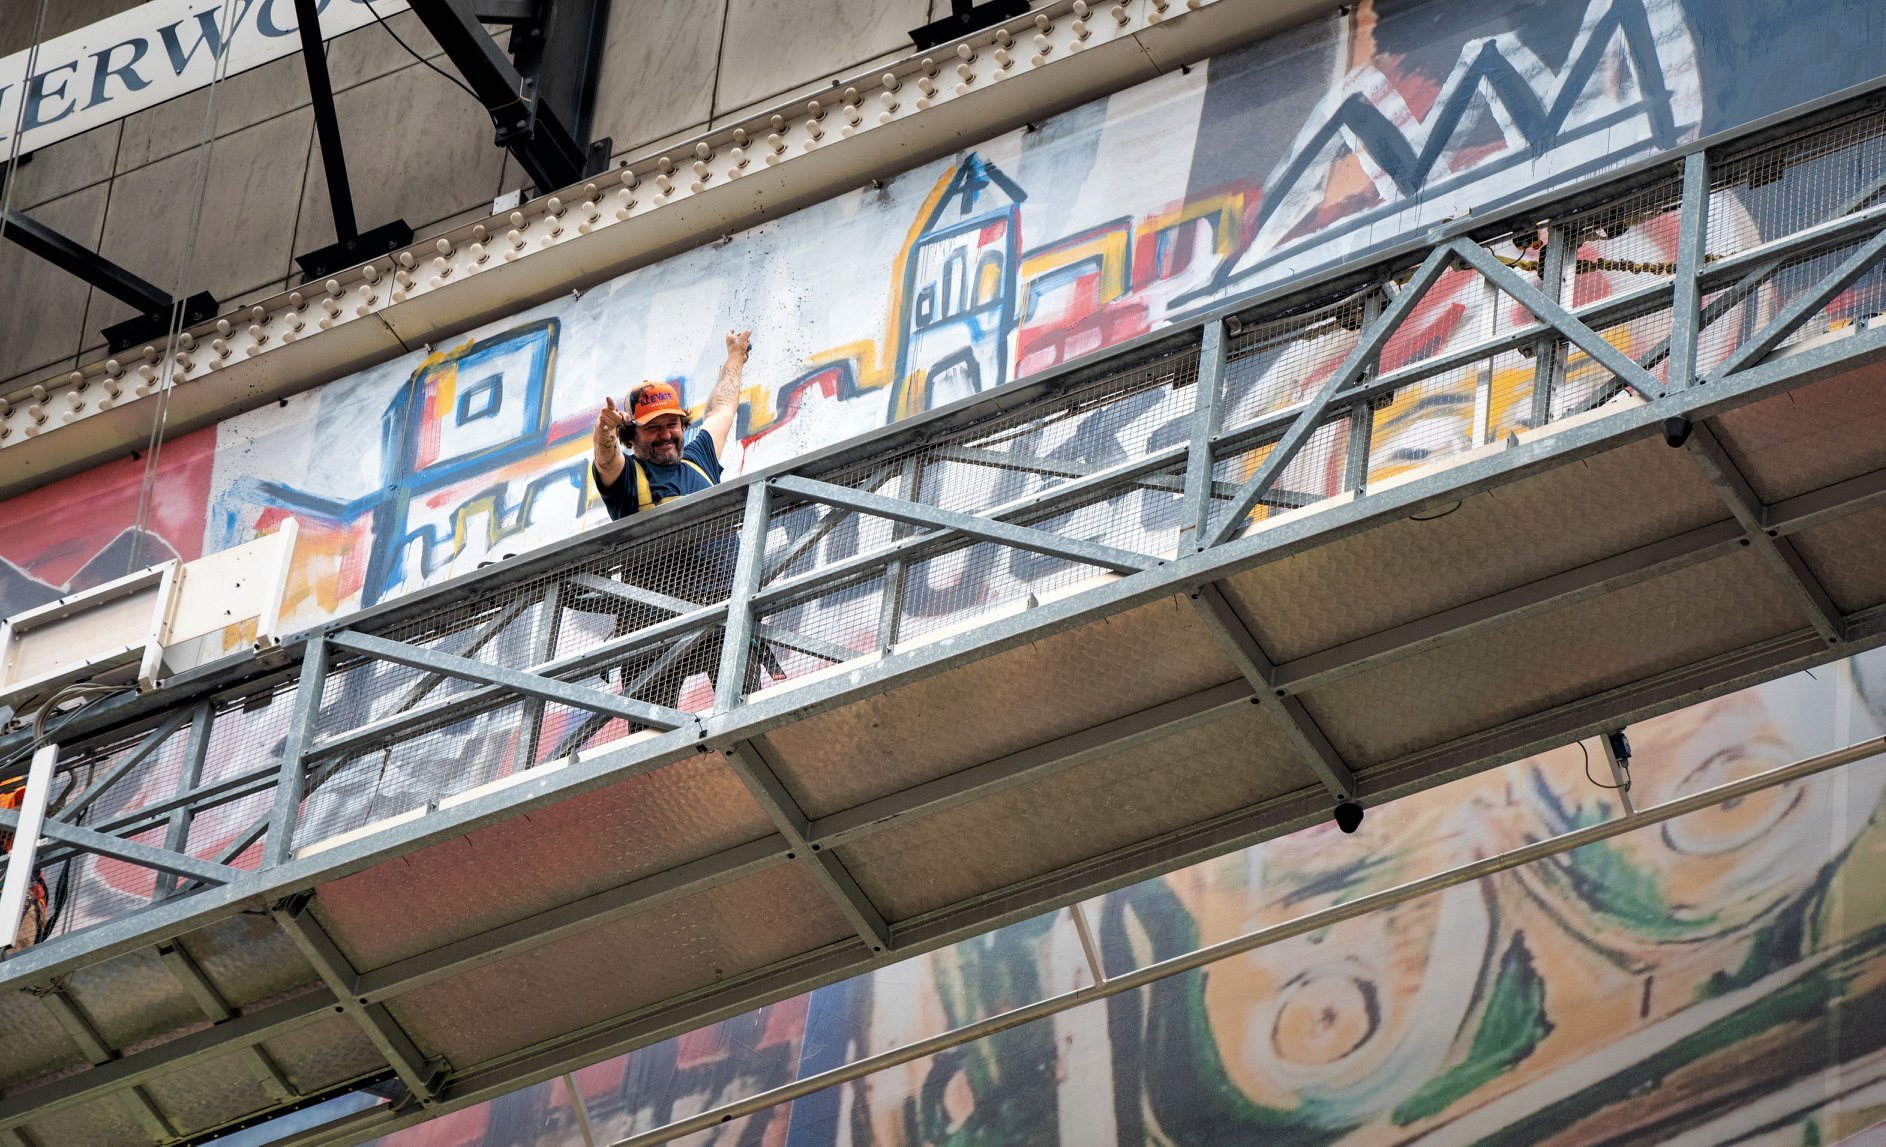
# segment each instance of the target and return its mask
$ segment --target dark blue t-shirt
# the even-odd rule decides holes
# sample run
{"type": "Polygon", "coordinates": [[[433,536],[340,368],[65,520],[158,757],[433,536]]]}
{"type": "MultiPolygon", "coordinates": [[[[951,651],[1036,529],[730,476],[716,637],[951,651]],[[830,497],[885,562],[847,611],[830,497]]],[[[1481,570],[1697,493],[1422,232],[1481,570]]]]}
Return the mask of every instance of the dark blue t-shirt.
{"type": "Polygon", "coordinates": [[[612,521],[637,512],[636,468],[640,467],[647,478],[650,492],[657,503],[710,488],[721,480],[722,469],[713,439],[704,427],[695,427],[686,435],[682,452],[685,461],[670,465],[649,463],[628,454],[622,471],[613,483],[605,484],[592,465],[592,478],[612,521]],[[687,461],[695,463],[700,469],[687,465],[687,461]]]}

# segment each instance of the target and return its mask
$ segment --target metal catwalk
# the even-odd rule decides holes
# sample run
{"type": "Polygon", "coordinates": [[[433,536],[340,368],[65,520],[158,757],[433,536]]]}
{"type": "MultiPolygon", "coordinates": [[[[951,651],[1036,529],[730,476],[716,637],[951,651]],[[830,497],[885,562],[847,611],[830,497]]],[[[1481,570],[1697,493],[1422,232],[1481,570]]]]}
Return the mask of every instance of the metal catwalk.
{"type": "MultiPolygon", "coordinates": [[[[0,962],[0,1143],[72,1147],[193,1141],[374,1080],[404,1092],[402,1118],[467,1103],[1044,910],[1324,819],[1347,797],[1388,818],[1396,796],[1886,640],[1886,270],[1886,115],[1868,105],[1639,166],[1572,194],[1458,222],[1423,246],[1249,299],[1113,351],[370,610],[85,710],[59,729],[59,767],[78,792],[41,830],[40,865],[84,860],[156,871],[149,899],[0,962]],[[1472,344],[1428,338],[1419,318],[1438,291],[1485,319],[1472,344]],[[1587,276],[1622,269],[1634,286],[1589,298],[1587,276]]],[[[32,748],[22,733],[0,743],[0,760],[32,748]]]]}

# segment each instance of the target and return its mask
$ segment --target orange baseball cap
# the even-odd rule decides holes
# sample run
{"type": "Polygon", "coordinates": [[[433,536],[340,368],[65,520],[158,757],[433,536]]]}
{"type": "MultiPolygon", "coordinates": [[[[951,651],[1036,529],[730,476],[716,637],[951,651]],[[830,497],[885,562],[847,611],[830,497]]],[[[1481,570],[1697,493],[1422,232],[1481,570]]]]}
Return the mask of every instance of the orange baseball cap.
{"type": "Polygon", "coordinates": [[[645,381],[630,391],[628,398],[631,420],[638,425],[645,425],[661,415],[673,413],[680,415],[684,422],[689,421],[689,415],[682,403],[678,390],[671,383],[656,381],[645,381]]]}

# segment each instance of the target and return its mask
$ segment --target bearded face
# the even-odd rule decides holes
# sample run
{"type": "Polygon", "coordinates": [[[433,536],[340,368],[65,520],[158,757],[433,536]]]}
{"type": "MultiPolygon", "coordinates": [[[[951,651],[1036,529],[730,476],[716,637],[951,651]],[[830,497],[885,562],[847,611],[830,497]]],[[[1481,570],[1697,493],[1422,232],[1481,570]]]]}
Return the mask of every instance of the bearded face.
{"type": "Polygon", "coordinates": [[[645,425],[635,425],[632,429],[631,447],[636,456],[645,462],[661,465],[675,465],[680,462],[687,429],[686,421],[678,414],[663,414],[645,425]]]}

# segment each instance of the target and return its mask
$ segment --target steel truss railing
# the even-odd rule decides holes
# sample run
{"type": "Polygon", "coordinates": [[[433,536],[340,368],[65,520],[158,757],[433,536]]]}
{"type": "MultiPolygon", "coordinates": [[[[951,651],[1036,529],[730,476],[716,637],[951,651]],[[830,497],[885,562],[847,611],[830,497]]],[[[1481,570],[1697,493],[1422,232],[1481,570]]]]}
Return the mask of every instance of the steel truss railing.
{"type": "MultiPolygon", "coordinates": [[[[95,855],[157,871],[151,906],[15,955],[0,965],[0,984],[43,987],[67,970],[173,938],[231,912],[263,905],[319,975],[325,988],[239,1015],[210,999],[215,1029],[121,1056],[75,1016],[69,1028],[98,1066],[0,1102],[0,1135],[37,1113],[135,1085],[151,1072],[243,1049],[272,1080],[261,1041],[339,1009],[350,1015],[421,1104],[461,1103],[750,1007],[754,1002],[974,933],[1087,893],[1318,819],[1339,799],[1380,801],[1650,712],[1886,641],[1886,610],[1843,615],[1792,546],[1791,534],[1886,502],[1886,470],[1764,505],[1711,431],[1715,414],[1875,359],[1886,346],[1879,324],[1827,322],[1826,305],[1880,268],[1886,237],[1886,178],[1789,234],[1711,259],[1709,222],[1736,167],[1812,152],[1818,136],[1705,147],[1555,201],[1529,202],[1358,270],[1246,299],[1118,349],[550,548],[315,628],[270,651],[204,666],[145,696],[93,705],[58,728],[62,757],[93,779],[44,824],[40,865],[95,855]],[[1224,597],[1226,576],[1657,432],[1682,447],[1723,496],[1722,520],[1303,657],[1273,662],[1224,597]],[[1801,633],[1385,763],[1358,777],[1298,698],[1318,685],[1744,549],[1757,550],[1800,607],[1801,633]],[[812,817],[781,784],[767,734],[796,720],[1174,594],[1184,594],[1242,678],[850,808],[812,817]],[[424,846],[709,751],[721,753],[773,825],[774,834],[367,972],[353,968],[306,906],[314,886],[424,846]],[[1322,785],[1186,833],[913,920],[888,920],[833,853],[838,846],[1273,698],[1263,706],[1322,785]],[[803,865],[843,914],[857,938],[498,1065],[429,1062],[384,1007],[403,992],[695,892],[789,863],[803,865]],[[1374,415],[1393,395],[1519,354],[1532,360],[1531,430],[1509,435],[1486,420],[1458,462],[1387,482],[1371,456],[1374,415]],[[454,729],[479,719],[516,728],[510,778],[435,768],[428,797],[376,828],[323,805],[362,757],[436,759],[454,729]],[[1533,320],[1383,369],[1384,356],[1443,276],[1466,272],[1533,320]],[[1593,302],[1567,301],[1581,247],[1601,216],[1612,230],[1674,216],[1677,256],[1648,283],[1593,302]],[[937,630],[918,604],[929,563],[990,564],[1024,554],[1039,574],[969,621],[937,630]],[[250,723],[258,706],[288,716],[278,746],[211,780],[203,766],[218,729],[250,723]],[[101,800],[179,737],[186,745],[170,796],[103,816],[101,800]],[[269,807],[206,856],[189,843],[198,818],[266,796],[269,807]],[[1129,409],[1169,418],[1142,450],[1123,449],[1106,417],[1129,409]],[[1622,324],[1668,315],[1666,334],[1632,356],[1607,336],[1622,324]],[[1254,400],[1253,369],[1284,378],[1280,399],[1254,400]],[[1343,350],[1332,370],[1304,366],[1311,343],[1343,350]],[[802,680],[789,689],[761,685],[783,657],[802,680]],[[710,677],[712,702],[684,703],[685,682],[710,677]],[[1744,328],[1726,350],[1704,336],[1730,321],[1744,328]],[[1810,281],[1777,286],[1781,271],[1806,266],[1810,281]],[[856,617],[849,628],[824,625],[820,609],[856,617]],[[1122,527],[1129,498],[1154,511],[1122,527]],[[1773,314],[1737,307],[1766,291],[1773,314]],[[1062,431],[1074,451],[1037,448],[1062,431]]],[[[0,743],[0,758],[30,747],[19,735],[0,743]]]]}

